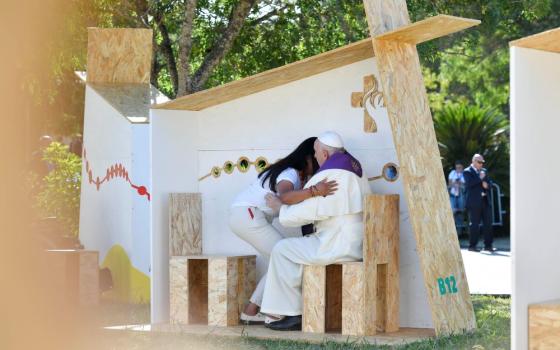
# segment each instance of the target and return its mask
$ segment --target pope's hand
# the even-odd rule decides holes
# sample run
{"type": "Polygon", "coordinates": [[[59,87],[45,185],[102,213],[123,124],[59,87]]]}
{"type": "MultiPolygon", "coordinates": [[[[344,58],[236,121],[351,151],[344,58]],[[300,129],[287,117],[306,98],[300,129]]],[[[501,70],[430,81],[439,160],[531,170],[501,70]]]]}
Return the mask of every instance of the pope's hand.
{"type": "Polygon", "coordinates": [[[279,213],[280,209],[281,205],[282,207],[282,203],[281,201],[277,196],[270,193],[265,196],[266,203],[269,208],[271,208],[274,213],[279,213]]]}

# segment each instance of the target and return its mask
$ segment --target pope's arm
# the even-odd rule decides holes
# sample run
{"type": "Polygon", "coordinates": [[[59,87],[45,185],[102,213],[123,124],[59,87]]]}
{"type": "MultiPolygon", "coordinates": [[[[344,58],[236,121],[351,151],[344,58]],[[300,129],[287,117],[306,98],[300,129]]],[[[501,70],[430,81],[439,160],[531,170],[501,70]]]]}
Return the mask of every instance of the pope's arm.
{"type": "Polygon", "coordinates": [[[329,218],[326,216],[321,216],[317,214],[319,201],[323,199],[322,197],[314,197],[293,205],[282,205],[280,209],[279,220],[282,225],[286,227],[296,227],[305,225],[329,218]]]}

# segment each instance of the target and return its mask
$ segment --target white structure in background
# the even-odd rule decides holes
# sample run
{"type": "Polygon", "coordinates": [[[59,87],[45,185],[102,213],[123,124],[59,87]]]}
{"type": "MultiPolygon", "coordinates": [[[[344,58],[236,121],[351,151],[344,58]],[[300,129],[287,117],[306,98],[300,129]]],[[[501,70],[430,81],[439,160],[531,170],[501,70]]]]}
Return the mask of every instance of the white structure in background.
{"type": "Polygon", "coordinates": [[[83,141],[83,159],[81,193],[79,238],[87,249],[99,251],[101,267],[110,269],[114,287],[110,293],[119,300],[138,302],[150,302],[150,187],[150,173],[149,108],[151,104],[163,102],[168,99],[145,80],[142,70],[137,68],[134,61],[129,64],[122,57],[133,60],[132,56],[147,62],[148,69],[151,62],[151,30],[97,29],[89,28],[88,74],[78,74],[86,83],[83,141]],[[145,44],[134,46],[135,41],[142,43],[147,40],[150,45],[147,49],[145,44]],[[142,55],[137,52],[139,47],[150,54],[142,55]],[[123,73],[131,73],[132,78],[128,77],[123,73]],[[128,39],[119,42],[118,38],[128,39]],[[120,60],[121,64],[113,65],[120,60]]]}
{"type": "MultiPolygon", "coordinates": [[[[152,250],[152,323],[169,322],[168,194],[178,192],[200,192],[202,196],[202,218],[203,254],[257,254],[254,249],[229,231],[227,222],[229,207],[235,195],[256,179],[257,172],[252,165],[245,174],[235,170],[229,175],[222,170],[219,177],[207,176],[214,167],[221,168],[227,160],[236,164],[242,156],[252,161],[264,156],[270,163],[286,155],[307,137],[315,136],[326,130],[334,130],[342,135],[347,149],[361,162],[366,173],[369,177],[380,175],[385,164],[398,162],[386,109],[380,105],[369,109],[377,124],[377,133],[364,132],[364,110],[351,105],[351,92],[363,90],[363,76],[378,75],[370,38],[354,44],[279,68],[153,107],[150,112],[151,137],[152,250]]],[[[433,328],[431,314],[401,180],[390,182],[381,179],[370,182],[374,193],[400,194],[400,313],[401,327],[433,328]]],[[[261,264],[259,273],[264,272],[261,264]]]]}
{"type": "Polygon", "coordinates": [[[560,298],[560,266],[558,262],[560,250],[560,227],[558,223],[558,210],[560,206],[558,200],[560,165],[558,154],[560,146],[560,28],[511,42],[510,50],[511,106],[511,210],[512,216],[511,229],[513,269],[512,312],[511,332],[513,349],[528,349],[528,305],[560,298]]]}

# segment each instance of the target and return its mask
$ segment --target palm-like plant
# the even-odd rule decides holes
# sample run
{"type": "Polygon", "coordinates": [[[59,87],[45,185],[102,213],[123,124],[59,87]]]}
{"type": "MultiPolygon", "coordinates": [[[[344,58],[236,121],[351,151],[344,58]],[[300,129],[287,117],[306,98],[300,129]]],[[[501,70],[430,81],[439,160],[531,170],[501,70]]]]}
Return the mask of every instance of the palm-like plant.
{"type": "Polygon", "coordinates": [[[486,162],[485,167],[488,168],[490,177],[503,186],[507,194],[509,186],[509,121],[504,115],[494,109],[460,103],[447,105],[435,113],[434,122],[435,129],[444,168],[446,172],[454,166],[455,161],[462,160],[467,167],[473,154],[478,153],[484,155],[486,162]]]}

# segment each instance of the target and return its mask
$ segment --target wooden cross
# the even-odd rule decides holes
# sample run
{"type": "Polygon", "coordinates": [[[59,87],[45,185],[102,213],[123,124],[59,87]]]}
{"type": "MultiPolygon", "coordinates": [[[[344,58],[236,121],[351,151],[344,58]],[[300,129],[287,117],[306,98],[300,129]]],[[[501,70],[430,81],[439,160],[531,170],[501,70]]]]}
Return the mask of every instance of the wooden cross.
{"type": "Polygon", "coordinates": [[[416,44],[456,32],[477,25],[480,21],[440,15],[411,24],[405,0],[363,0],[382,88],[398,157],[404,190],[424,281],[436,334],[443,335],[475,329],[475,318],[446,186],[431,114],[422,75],[416,44]],[[445,281],[453,281],[453,288],[446,290],[445,281]]]}
{"type": "Polygon", "coordinates": [[[379,91],[379,83],[374,75],[368,75],[363,78],[363,92],[352,92],[351,99],[351,103],[352,107],[360,107],[364,109],[364,132],[369,133],[373,133],[377,132],[377,125],[372,115],[368,110],[368,104],[373,109],[380,105],[385,108],[385,104],[382,92],[379,91]]]}

